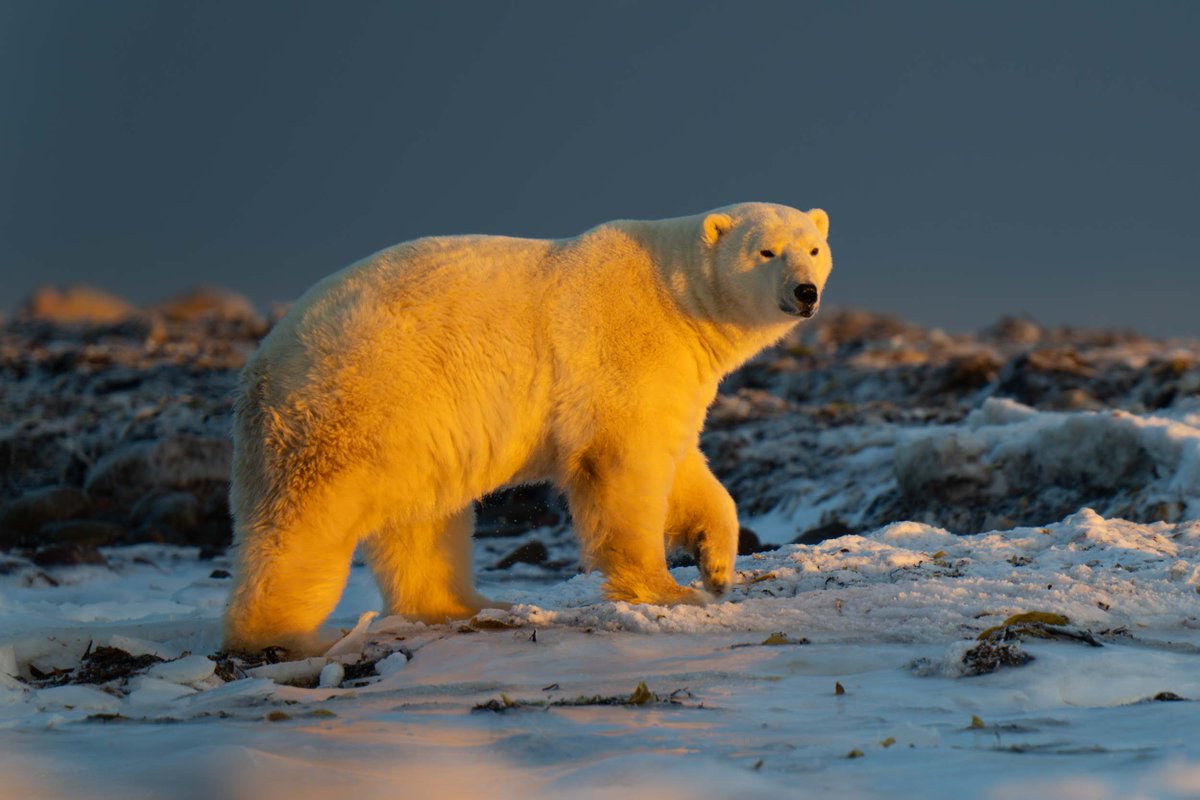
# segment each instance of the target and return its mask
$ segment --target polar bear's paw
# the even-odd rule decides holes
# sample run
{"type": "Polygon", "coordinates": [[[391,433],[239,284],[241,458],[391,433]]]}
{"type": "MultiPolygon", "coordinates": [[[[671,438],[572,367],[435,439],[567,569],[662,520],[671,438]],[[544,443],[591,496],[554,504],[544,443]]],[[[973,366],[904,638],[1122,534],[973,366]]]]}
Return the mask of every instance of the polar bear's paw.
{"type": "Polygon", "coordinates": [[[620,600],[633,603],[668,606],[683,605],[703,606],[712,601],[713,597],[708,592],[696,588],[680,586],[672,580],[657,582],[653,585],[639,584],[610,579],[605,588],[605,595],[610,600],[620,600]]]}
{"type": "Polygon", "coordinates": [[[716,597],[720,597],[726,594],[732,586],[732,578],[733,572],[731,565],[722,563],[714,565],[707,564],[703,560],[700,565],[700,571],[704,586],[708,593],[716,597]]]}

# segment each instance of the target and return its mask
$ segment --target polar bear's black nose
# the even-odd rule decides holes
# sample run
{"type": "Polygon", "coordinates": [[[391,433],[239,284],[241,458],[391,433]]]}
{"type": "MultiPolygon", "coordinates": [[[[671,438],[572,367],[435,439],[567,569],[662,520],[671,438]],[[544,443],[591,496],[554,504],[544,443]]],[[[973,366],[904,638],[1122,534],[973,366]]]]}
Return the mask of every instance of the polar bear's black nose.
{"type": "Polygon", "coordinates": [[[804,283],[796,286],[794,290],[794,295],[798,303],[803,307],[809,307],[813,306],[817,303],[819,294],[816,286],[810,283],[804,283]]]}

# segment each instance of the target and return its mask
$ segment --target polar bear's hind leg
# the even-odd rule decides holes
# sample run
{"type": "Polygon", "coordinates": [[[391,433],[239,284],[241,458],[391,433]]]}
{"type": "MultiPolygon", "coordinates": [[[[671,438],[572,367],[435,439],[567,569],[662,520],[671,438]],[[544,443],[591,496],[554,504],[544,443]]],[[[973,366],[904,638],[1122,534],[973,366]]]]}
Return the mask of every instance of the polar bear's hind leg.
{"type": "Polygon", "coordinates": [[[383,596],[384,613],[427,623],[443,623],[449,620],[469,618],[483,608],[506,606],[489,600],[475,590],[472,572],[472,538],[474,515],[472,507],[468,506],[445,519],[417,524],[393,520],[364,541],[364,552],[383,596]]]}

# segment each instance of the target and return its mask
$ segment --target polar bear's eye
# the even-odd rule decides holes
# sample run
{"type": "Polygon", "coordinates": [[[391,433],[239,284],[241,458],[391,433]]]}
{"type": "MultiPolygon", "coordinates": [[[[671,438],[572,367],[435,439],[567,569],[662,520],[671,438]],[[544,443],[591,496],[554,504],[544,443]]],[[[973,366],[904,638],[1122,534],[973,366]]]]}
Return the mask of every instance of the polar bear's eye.
{"type": "Polygon", "coordinates": [[[760,255],[767,259],[774,258],[777,254],[772,250],[768,249],[764,249],[760,251],[760,255]]]}
{"type": "Polygon", "coordinates": [[[819,248],[815,247],[810,251],[810,256],[817,256],[819,253],[819,248]]]}

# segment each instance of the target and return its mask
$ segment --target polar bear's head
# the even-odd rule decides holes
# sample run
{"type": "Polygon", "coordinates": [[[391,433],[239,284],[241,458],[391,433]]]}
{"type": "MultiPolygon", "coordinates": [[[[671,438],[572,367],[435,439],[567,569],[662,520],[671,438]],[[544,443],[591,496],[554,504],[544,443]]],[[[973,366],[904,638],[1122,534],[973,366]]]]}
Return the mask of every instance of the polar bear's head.
{"type": "Polygon", "coordinates": [[[723,314],[751,324],[771,324],[814,316],[832,265],[828,242],[829,216],[820,208],[803,212],[787,206],[763,203],[744,203],[723,208],[700,216],[700,230],[702,269],[713,298],[723,314]]]}

